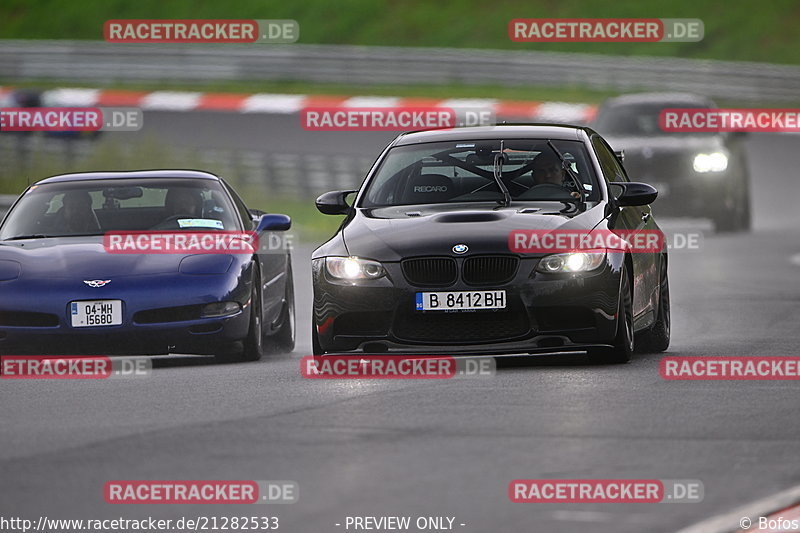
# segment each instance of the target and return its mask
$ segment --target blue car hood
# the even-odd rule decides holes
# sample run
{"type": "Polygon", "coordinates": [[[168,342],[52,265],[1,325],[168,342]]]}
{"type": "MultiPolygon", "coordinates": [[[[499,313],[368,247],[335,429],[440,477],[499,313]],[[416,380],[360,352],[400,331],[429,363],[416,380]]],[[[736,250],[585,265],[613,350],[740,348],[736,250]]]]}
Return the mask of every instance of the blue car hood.
{"type": "Polygon", "coordinates": [[[21,278],[59,278],[106,279],[110,277],[134,276],[170,273],[177,273],[180,262],[186,256],[182,254],[113,254],[105,251],[102,237],[63,237],[0,242],[0,261],[7,260],[21,263],[21,278]]]}

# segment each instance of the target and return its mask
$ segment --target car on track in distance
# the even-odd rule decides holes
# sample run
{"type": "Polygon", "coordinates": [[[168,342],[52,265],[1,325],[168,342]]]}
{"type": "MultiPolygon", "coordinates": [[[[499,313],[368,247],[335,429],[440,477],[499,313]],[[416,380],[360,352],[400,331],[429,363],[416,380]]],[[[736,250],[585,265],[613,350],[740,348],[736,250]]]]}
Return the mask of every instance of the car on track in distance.
{"type": "Polygon", "coordinates": [[[587,351],[592,362],[628,362],[635,346],[644,351],[664,351],[670,341],[670,308],[666,245],[635,253],[623,246],[604,249],[533,253],[510,246],[510,235],[518,231],[583,232],[592,236],[617,232],[660,232],[648,205],[658,196],[654,187],[630,181],[605,140],[590,128],[558,125],[499,125],[408,133],[398,136],[381,154],[358,191],[331,191],[315,201],[321,213],[346,215],[336,234],[312,253],[313,301],[312,345],[315,355],[358,353],[439,354],[532,354],[559,351],[587,351]]]}
{"type": "Polygon", "coordinates": [[[665,132],[659,126],[659,116],[662,111],[670,108],[693,109],[714,109],[718,106],[709,98],[683,93],[644,93],[625,95],[608,99],[601,105],[591,126],[605,138],[615,151],[621,152],[625,168],[632,179],[651,184],[659,190],[658,215],[710,218],[717,232],[747,231],[751,228],[750,180],[742,132],[665,132]]]}
{"type": "Polygon", "coordinates": [[[45,179],[29,187],[15,202],[0,225],[0,353],[46,355],[141,355],[200,354],[255,361],[265,352],[292,351],[295,340],[294,299],[290,249],[266,249],[250,236],[283,235],[292,225],[289,216],[252,211],[223,179],[207,172],[184,170],[67,173],[45,179]],[[119,243],[137,244],[125,253],[119,243]],[[185,244],[167,249],[169,242],[185,244]]]}

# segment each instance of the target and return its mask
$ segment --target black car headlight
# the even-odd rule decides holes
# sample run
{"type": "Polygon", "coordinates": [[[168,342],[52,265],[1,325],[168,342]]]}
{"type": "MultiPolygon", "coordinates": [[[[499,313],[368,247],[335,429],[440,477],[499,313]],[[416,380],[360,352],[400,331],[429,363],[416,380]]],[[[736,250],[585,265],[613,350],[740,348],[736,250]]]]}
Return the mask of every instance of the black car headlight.
{"type": "Polygon", "coordinates": [[[584,252],[574,252],[549,255],[540,260],[535,269],[538,273],[571,273],[586,272],[594,270],[600,267],[604,262],[606,255],[606,251],[588,251],[584,252]]]}
{"type": "Polygon", "coordinates": [[[385,275],[385,269],[379,262],[351,256],[352,257],[327,257],[325,260],[326,273],[333,278],[343,280],[377,279],[385,275]]]}

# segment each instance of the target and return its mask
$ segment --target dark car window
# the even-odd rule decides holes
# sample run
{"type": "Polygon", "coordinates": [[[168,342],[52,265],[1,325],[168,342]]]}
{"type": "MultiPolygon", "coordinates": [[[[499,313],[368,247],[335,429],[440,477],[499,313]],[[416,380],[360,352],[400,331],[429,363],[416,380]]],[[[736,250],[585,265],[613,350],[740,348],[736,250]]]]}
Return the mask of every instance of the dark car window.
{"type": "MultiPolygon", "coordinates": [[[[501,141],[494,139],[429,143],[392,148],[380,163],[376,172],[368,182],[360,206],[367,207],[402,205],[496,201],[504,197],[493,176],[495,154],[499,154],[501,141]]],[[[599,199],[597,182],[584,145],[577,141],[553,141],[580,182],[578,186],[561,167],[560,161],[544,139],[515,139],[503,141],[503,151],[505,162],[502,167],[502,179],[514,201],[570,200],[580,185],[591,201],[599,199]]]]}
{"type": "Polygon", "coordinates": [[[224,187],[226,188],[234,202],[239,217],[246,230],[254,229],[255,223],[252,214],[240,196],[226,183],[224,183],[224,187]]]}
{"type": "Polygon", "coordinates": [[[611,149],[600,136],[593,136],[591,140],[598,158],[603,174],[609,183],[629,181],[623,168],[611,149]]]}
{"type": "Polygon", "coordinates": [[[217,181],[204,179],[167,178],[149,179],[132,178],[128,179],[98,179],[44,184],[31,187],[8,215],[0,231],[0,241],[29,235],[60,236],[83,235],[97,235],[112,231],[185,230],[241,230],[232,204],[226,192],[217,181]]]}

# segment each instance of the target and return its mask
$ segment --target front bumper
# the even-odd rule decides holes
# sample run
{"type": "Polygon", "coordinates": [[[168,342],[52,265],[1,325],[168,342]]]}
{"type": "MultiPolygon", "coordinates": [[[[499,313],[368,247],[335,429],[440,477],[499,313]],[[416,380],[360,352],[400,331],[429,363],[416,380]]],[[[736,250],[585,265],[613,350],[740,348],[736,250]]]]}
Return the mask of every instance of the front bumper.
{"type": "Polygon", "coordinates": [[[214,354],[245,338],[248,332],[251,306],[247,305],[251,288],[245,284],[238,284],[236,279],[220,276],[186,276],[177,283],[174,275],[155,275],[146,277],[115,277],[113,283],[101,289],[89,288],[79,280],[51,279],[32,283],[22,279],[3,285],[4,297],[0,304],[0,355],[161,355],[173,353],[200,354],[214,354]],[[74,328],[70,323],[70,301],[121,299],[123,308],[121,325],[74,328]],[[173,310],[178,306],[201,306],[208,303],[231,300],[240,302],[242,308],[234,314],[214,318],[186,317],[167,311],[146,322],[136,319],[144,312],[159,309],[173,310]]]}
{"type": "Polygon", "coordinates": [[[467,285],[461,279],[446,287],[419,287],[407,282],[399,263],[383,263],[388,273],[384,278],[349,284],[329,279],[324,268],[324,260],[316,259],[313,264],[314,302],[314,327],[323,353],[362,352],[366,353],[453,354],[502,354],[584,350],[589,347],[611,345],[615,336],[622,254],[608,254],[605,264],[595,271],[583,274],[541,274],[532,272],[540,258],[522,257],[514,278],[506,283],[488,286],[467,285]],[[415,311],[416,292],[494,290],[506,290],[507,306],[504,310],[471,312],[415,311]]]}
{"type": "Polygon", "coordinates": [[[0,327],[0,355],[151,355],[184,354],[213,355],[228,348],[230,344],[246,336],[249,323],[249,313],[240,312],[236,315],[222,319],[208,319],[161,324],[81,328],[72,328],[66,325],[49,328],[0,327]]]}
{"type": "Polygon", "coordinates": [[[659,215],[705,217],[715,210],[730,208],[734,198],[739,197],[739,189],[745,185],[743,178],[744,169],[736,168],[732,159],[726,171],[718,172],[698,173],[692,169],[689,158],[661,158],[655,161],[640,160],[629,161],[626,158],[625,167],[631,180],[651,184],[660,191],[654,206],[659,215]]]}

